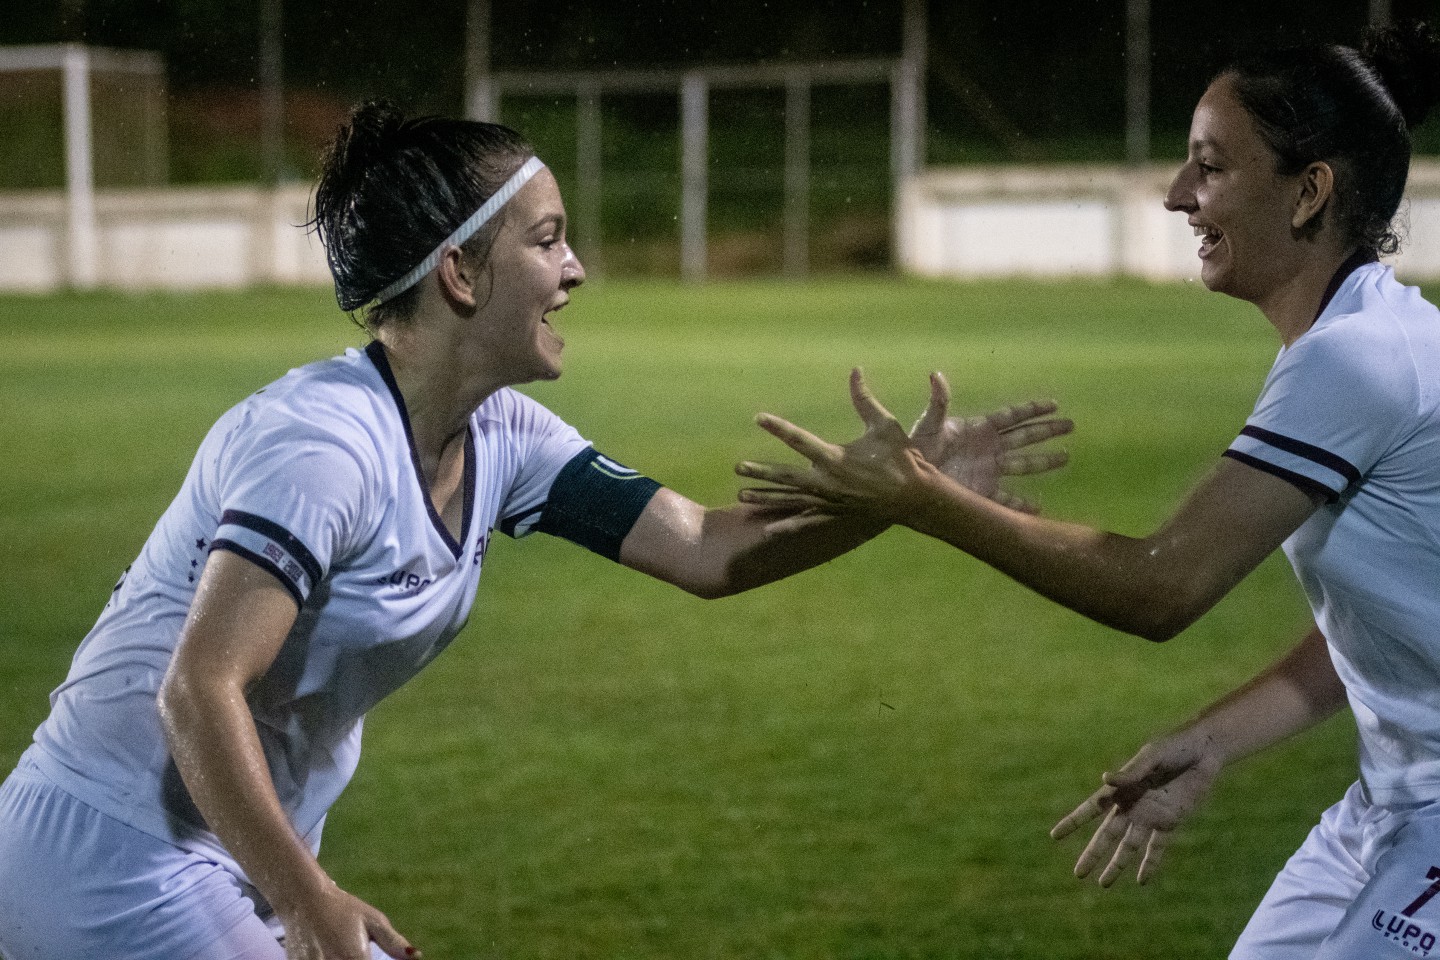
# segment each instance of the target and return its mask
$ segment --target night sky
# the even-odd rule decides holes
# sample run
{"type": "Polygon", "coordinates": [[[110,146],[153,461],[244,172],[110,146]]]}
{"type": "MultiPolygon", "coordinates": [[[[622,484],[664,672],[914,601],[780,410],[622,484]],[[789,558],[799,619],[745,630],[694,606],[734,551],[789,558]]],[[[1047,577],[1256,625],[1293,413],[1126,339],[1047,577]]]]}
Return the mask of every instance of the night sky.
{"type": "MultiPolygon", "coordinates": [[[[900,47],[900,0],[826,0],[810,4],[780,0],[599,0],[587,3],[493,0],[493,61],[496,69],[590,68],[897,55],[900,47]]],[[[1123,126],[1124,0],[974,0],[967,2],[932,0],[929,5],[929,115],[932,131],[960,137],[986,135],[973,107],[955,94],[958,83],[984,99],[1002,120],[1028,137],[1043,139],[1118,134],[1123,126]]],[[[325,93],[346,102],[383,94],[409,109],[453,113],[461,108],[465,0],[285,0],[287,88],[325,93]]],[[[0,45],[83,39],[96,45],[157,49],[166,56],[172,91],[255,85],[259,0],[5,0],[0,45]]],[[[1368,18],[1369,0],[1212,0],[1206,4],[1156,0],[1152,12],[1154,125],[1158,136],[1184,130],[1191,107],[1211,73],[1241,45],[1315,39],[1353,42],[1368,18]]],[[[1390,0],[1396,18],[1427,16],[1440,21],[1440,0],[1390,0]]]]}

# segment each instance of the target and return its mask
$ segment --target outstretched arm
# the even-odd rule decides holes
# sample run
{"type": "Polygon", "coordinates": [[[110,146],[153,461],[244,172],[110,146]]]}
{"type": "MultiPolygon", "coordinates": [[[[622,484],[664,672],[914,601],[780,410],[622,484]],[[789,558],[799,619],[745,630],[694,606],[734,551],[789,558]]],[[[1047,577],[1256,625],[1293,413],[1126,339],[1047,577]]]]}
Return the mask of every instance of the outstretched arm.
{"type": "Polygon", "coordinates": [[[739,464],[737,473],[772,485],[740,492],[745,503],[859,515],[899,523],[950,543],[1052,599],[1106,625],[1155,640],[1169,639],[1202,615],[1283,542],[1318,505],[1291,483],[1225,458],[1156,532],[1139,539],[1016,512],[975,494],[933,465],[870,393],[858,370],[851,375],[852,400],[867,429],[859,439],[845,446],[833,445],[778,417],[760,415],[758,424],[809,460],[809,468],[750,462],[739,464]]]}
{"type": "Polygon", "coordinates": [[[275,576],[233,552],[217,551],[209,556],[180,641],[160,690],[159,707],[170,750],[191,797],[213,831],[286,923],[286,955],[294,960],[368,957],[371,939],[394,958],[419,956],[379,911],[340,889],[328,876],[292,826],[279,802],[245,694],[273,663],[297,615],[296,603],[275,576]]]}
{"type": "MultiPolygon", "coordinates": [[[[887,519],[861,516],[838,516],[822,511],[758,504],[744,504],[710,510],[669,489],[659,490],[621,544],[620,561],[626,565],[705,597],[725,596],[768,583],[825,562],[874,537],[891,525],[887,519]]],[[[1033,507],[1000,486],[1004,477],[1052,470],[1066,461],[1064,451],[1035,449],[1038,445],[1072,430],[1070,421],[1053,417],[1055,404],[1036,400],[963,420],[948,417],[949,390],[942,377],[933,378],[929,406],[906,438],[941,466],[936,469],[977,494],[1025,510],[1033,507]]]]}
{"type": "Polygon", "coordinates": [[[1147,744],[1115,774],[1105,773],[1103,786],[1053,828],[1050,835],[1058,840],[1102,815],[1103,821],[1076,862],[1075,875],[1084,879],[1104,862],[1098,883],[1107,888],[1140,856],[1136,880],[1145,884],[1158,868],[1172,832],[1198,806],[1225,765],[1315,725],[1338,711],[1345,703],[1345,690],[1334,670],[1323,636],[1316,627],[1288,654],[1253,680],[1217,701],[1180,730],[1147,744]]]}

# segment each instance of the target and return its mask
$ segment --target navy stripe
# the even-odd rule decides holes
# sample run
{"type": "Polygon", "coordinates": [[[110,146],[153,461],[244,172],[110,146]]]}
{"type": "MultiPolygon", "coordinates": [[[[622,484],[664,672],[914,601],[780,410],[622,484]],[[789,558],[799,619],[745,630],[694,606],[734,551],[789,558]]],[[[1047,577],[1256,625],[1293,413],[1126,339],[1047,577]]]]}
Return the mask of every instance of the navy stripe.
{"type": "Polygon", "coordinates": [[[1313,499],[1317,499],[1327,503],[1334,503],[1339,497],[1334,491],[1313,479],[1286,469],[1239,451],[1226,450],[1222,455],[1233,459],[1248,466],[1269,474],[1289,483],[1313,499]]]}
{"type": "Polygon", "coordinates": [[[470,423],[466,424],[467,435],[465,449],[465,499],[460,540],[454,537],[435,508],[416,446],[404,398],[395,379],[382,343],[374,339],[364,350],[376,368],[390,392],[399,414],[406,438],[413,469],[423,502],[433,527],[457,560],[463,551],[462,544],[468,533],[473,500],[475,451],[470,423]]]}
{"type": "Polygon", "coordinates": [[[499,526],[501,532],[514,538],[516,527],[522,522],[534,516],[544,510],[547,504],[543,503],[528,510],[502,520],[499,526]]]}
{"type": "Polygon", "coordinates": [[[1312,323],[1316,322],[1329,304],[1345,280],[1358,268],[1368,263],[1376,262],[1376,255],[1366,250],[1357,249],[1339,266],[1329,282],[1324,292],[1312,323]]]}
{"type": "Polygon", "coordinates": [[[1308,460],[1344,476],[1349,484],[1357,482],[1362,478],[1359,470],[1344,459],[1319,447],[1254,426],[1248,425],[1241,430],[1241,435],[1248,436],[1283,451],[1308,460]]]}
{"type": "Polygon", "coordinates": [[[301,541],[280,525],[262,517],[239,510],[225,510],[221,518],[221,525],[231,524],[244,527],[262,535],[279,544],[298,561],[310,579],[312,586],[318,584],[323,576],[323,571],[319,563],[301,541]]]}
{"type": "Polygon", "coordinates": [[[222,538],[213,541],[210,546],[211,551],[224,550],[234,553],[262,568],[272,575],[287,589],[298,606],[303,606],[304,600],[297,585],[270,559],[228,539],[222,538]]]}

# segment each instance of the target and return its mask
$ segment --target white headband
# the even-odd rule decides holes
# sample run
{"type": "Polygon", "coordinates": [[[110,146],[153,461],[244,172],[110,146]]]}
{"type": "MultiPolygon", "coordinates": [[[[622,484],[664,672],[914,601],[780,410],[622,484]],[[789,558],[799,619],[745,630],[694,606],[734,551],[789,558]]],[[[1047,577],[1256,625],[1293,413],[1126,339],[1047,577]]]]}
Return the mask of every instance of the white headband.
{"type": "Polygon", "coordinates": [[[531,177],[545,166],[538,158],[532,156],[489,198],[466,220],[414,268],[379,292],[374,300],[382,303],[407,290],[437,266],[447,248],[451,246],[460,246],[493,217],[525,184],[531,177]]]}

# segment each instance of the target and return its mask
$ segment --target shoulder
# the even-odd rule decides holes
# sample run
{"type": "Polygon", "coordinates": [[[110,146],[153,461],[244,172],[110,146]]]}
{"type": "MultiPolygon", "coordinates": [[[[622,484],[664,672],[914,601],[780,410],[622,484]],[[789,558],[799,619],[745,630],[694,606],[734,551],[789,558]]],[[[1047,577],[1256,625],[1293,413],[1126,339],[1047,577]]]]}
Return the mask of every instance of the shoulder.
{"type": "Polygon", "coordinates": [[[221,419],[225,427],[224,448],[233,457],[263,456],[272,461],[303,453],[313,464],[313,457],[348,464],[366,472],[374,472],[387,457],[384,449],[395,441],[393,428],[386,420],[384,385],[364,356],[353,350],[344,355],[297,368],[246,398],[221,419]]]}
{"type": "Polygon", "coordinates": [[[1420,295],[1418,289],[1397,282],[1390,267],[1374,263],[1357,270],[1311,330],[1307,331],[1284,353],[1278,366],[1305,369],[1308,378],[1324,377],[1328,387],[1357,390],[1373,396],[1413,402],[1427,378],[1440,375],[1440,312],[1420,295]]]}

